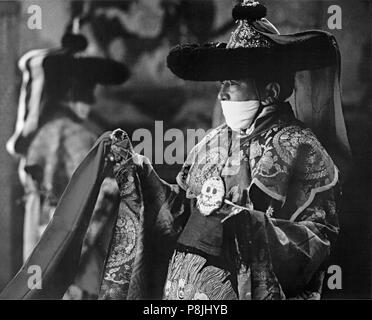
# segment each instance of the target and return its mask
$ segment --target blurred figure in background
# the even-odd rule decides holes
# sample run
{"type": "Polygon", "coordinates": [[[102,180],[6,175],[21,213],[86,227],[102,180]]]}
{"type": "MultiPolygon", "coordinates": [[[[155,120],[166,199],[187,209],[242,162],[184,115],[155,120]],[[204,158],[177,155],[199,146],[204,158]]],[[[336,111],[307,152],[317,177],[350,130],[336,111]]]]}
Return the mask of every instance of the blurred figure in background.
{"type": "MultiPolygon", "coordinates": [[[[19,168],[19,177],[25,191],[24,201],[25,205],[23,249],[23,257],[25,262],[53,216],[54,210],[75,169],[91,148],[102,130],[89,119],[90,110],[95,101],[94,90],[97,84],[116,85],[125,82],[129,75],[129,71],[123,64],[107,59],[84,56],[84,51],[88,44],[84,36],[67,32],[62,39],[62,48],[33,50],[23,55],[19,61],[19,67],[23,76],[19,100],[17,121],[15,132],[6,145],[8,152],[20,161],[19,168]]],[[[114,179],[106,179],[102,187],[90,230],[87,235],[82,252],[82,266],[84,270],[84,277],[77,281],[82,290],[72,288],[70,297],[81,298],[83,294],[88,295],[90,291],[89,272],[97,272],[93,262],[100,257],[95,245],[109,214],[113,209],[119,193],[114,179]]]]}

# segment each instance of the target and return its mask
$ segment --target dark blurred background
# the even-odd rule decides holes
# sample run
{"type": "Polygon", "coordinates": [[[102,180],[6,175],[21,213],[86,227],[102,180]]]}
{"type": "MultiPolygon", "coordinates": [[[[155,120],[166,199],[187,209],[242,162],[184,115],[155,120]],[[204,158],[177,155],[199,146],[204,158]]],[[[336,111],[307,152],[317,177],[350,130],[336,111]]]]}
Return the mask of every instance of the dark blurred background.
{"type": "MultiPolygon", "coordinates": [[[[146,128],[153,132],[155,120],[164,120],[164,131],[168,128],[198,128],[209,129],[212,125],[212,119],[218,88],[216,83],[190,83],[175,78],[166,67],[165,58],[170,48],[179,42],[202,42],[227,40],[234,24],[231,18],[231,9],[236,1],[230,0],[129,0],[113,1],[26,0],[22,1],[0,1],[0,180],[1,184],[0,201],[0,290],[22,265],[22,232],[23,220],[22,191],[17,174],[17,164],[6,152],[5,143],[14,131],[21,75],[17,68],[17,61],[26,52],[33,49],[58,47],[66,27],[74,17],[84,14],[88,16],[80,31],[90,40],[88,50],[92,55],[105,56],[127,63],[132,73],[131,79],[122,86],[108,88],[98,87],[96,93],[98,98],[94,108],[94,114],[104,131],[120,127],[130,133],[137,128],[146,128]],[[29,5],[39,5],[42,11],[42,29],[33,31],[27,27],[29,5]]],[[[268,19],[276,25],[281,33],[289,33],[314,28],[326,30],[334,34],[338,41],[342,56],[342,87],[344,112],[354,159],[352,173],[343,188],[343,199],[340,215],[341,233],[330,262],[341,266],[343,274],[342,290],[325,290],[324,298],[372,298],[371,264],[372,242],[371,199],[371,142],[372,132],[370,124],[372,106],[372,1],[352,0],[331,1],[267,0],[262,2],[268,7],[268,19]],[[328,26],[328,8],[332,5],[338,5],[342,11],[342,28],[330,30],[328,26]]],[[[173,182],[180,165],[165,165],[155,167],[161,176],[169,182],[173,182]]]]}

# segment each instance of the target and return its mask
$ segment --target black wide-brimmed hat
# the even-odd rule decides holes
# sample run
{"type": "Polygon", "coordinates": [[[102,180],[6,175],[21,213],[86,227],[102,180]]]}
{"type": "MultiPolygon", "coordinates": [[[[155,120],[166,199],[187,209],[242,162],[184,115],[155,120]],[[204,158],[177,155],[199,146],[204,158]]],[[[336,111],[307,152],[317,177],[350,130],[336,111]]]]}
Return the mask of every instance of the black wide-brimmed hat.
{"type": "Polygon", "coordinates": [[[27,53],[20,59],[19,67],[29,84],[26,86],[30,92],[26,96],[30,97],[33,94],[42,94],[43,100],[52,100],[54,103],[60,99],[69,99],[72,101],[82,101],[90,103],[94,102],[94,90],[97,84],[106,85],[118,85],[123,83],[129,78],[130,74],[128,67],[124,64],[107,58],[94,56],[88,56],[83,52],[87,47],[88,43],[84,35],[67,33],[62,38],[62,47],[57,49],[50,49],[34,50],[27,53]]]}
{"type": "Polygon", "coordinates": [[[125,64],[107,58],[91,56],[87,56],[84,52],[89,42],[83,35],[69,33],[62,36],[62,48],[52,49],[39,49],[29,51],[20,58],[18,65],[22,75],[22,84],[19,97],[17,123],[15,132],[7,144],[7,149],[11,155],[25,154],[29,144],[46,117],[56,111],[64,107],[69,103],[80,102],[92,105],[95,101],[94,91],[97,85],[117,85],[122,84],[130,77],[130,71],[125,64]]]}
{"type": "Polygon", "coordinates": [[[221,80],[253,78],[263,74],[271,74],[292,73],[303,70],[311,70],[325,67],[337,63],[338,55],[337,43],[330,33],[316,30],[286,35],[281,35],[278,31],[266,18],[266,8],[254,0],[244,0],[242,4],[233,7],[232,15],[238,24],[228,43],[213,43],[204,45],[192,44],[181,44],[172,49],[167,58],[167,63],[170,70],[179,77],[186,80],[203,81],[217,81],[221,80]]]}
{"type": "Polygon", "coordinates": [[[130,72],[127,66],[124,64],[111,59],[100,57],[90,56],[78,54],[87,48],[88,43],[84,35],[67,33],[62,37],[62,49],[52,50],[43,58],[41,66],[44,70],[46,76],[51,75],[51,77],[61,79],[61,78],[74,79],[94,84],[111,85],[122,84],[129,78],[130,72]]]}

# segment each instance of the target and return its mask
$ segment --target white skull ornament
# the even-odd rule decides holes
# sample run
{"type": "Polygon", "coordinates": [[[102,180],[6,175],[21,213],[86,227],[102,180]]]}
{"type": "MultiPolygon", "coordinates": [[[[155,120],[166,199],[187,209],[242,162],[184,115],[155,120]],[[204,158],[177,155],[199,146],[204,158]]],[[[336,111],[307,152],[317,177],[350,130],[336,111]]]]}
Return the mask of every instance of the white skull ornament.
{"type": "Polygon", "coordinates": [[[202,187],[200,195],[198,195],[197,200],[197,207],[201,213],[205,216],[209,215],[215,210],[221,207],[224,197],[225,193],[225,189],[223,181],[220,177],[212,177],[205,181],[202,187]]]}

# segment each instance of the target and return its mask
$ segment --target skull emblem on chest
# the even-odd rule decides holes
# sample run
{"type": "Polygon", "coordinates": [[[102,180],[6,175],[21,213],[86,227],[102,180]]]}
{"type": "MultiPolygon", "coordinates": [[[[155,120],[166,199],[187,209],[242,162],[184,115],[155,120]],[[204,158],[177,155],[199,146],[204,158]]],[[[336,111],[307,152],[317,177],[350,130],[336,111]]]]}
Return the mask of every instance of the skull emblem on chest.
{"type": "Polygon", "coordinates": [[[214,210],[219,209],[222,205],[224,199],[225,193],[225,187],[222,178],[218,177],[212,177],[205,181],[203,185],[200,193],[197,198],[197,207],[202,215],[206,216],[210,215],[214,210]]]}

